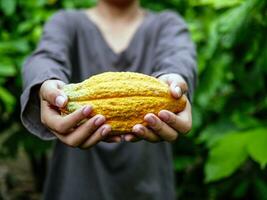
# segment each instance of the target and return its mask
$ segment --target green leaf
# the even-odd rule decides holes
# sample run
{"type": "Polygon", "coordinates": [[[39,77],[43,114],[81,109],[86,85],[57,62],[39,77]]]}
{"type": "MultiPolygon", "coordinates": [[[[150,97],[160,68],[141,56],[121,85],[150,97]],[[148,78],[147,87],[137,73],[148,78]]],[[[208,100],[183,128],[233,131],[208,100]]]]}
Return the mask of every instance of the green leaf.
{"type": "Polygon", "coordinates": [[[260,163],[262,169],[266,167],[267,161],[267,144],[266,146],[267,138],[267,129],[261,128],[263,129],[257,129],[250,132],[249,137],[248,149],[247,149],[249,154],[252,158],[254,160],[259,163],[260,163]]]}
{"type": "Polygon", "coordinates": [[[2,0],[0,1],[1,5],[0,6],[5,15],[9,16],[13,14],[14,14],[16,6],[16,0],[2,0]]]}
{"type": "Polygon", "coordinates": [[[246,144],[247,140],[246,134],[234,133],[226,135],[218,141],[211,149],[209,155],[209,157],[205,165],[205,182],[209,182],[216,181],[229,176],[244,163],[248,155],[246,149],[246,144]]]}
{"type": "Polygon", "coordinates": [[[217,9],[219,9],[227,7],[232,7],[238,5],[244,1],[245,0],[190,0],[190,4],[195,6],[199,6],[210,5],[217,9]]]}
{"type": "Polygon", "coordinates": [[[16,40],[10,41],[0,42],[0,53],[2,54],[19,53],[25,53],[29,51],[29,46],[28,41],[23,39],[18,39],[20,40],[16,40]]]}
{"type": "Polygon", "coordinates": [[[21,34],[26,32],[31,31],[32,27],[33,29],[34,24],[34,20],[27,20],[27,21],[20,23],[17,28],[18,33],[21,34]]]}
{"type": "Polygon", "coordinates": [[[7,90],[4,88],[0,86],[0,100],[3,101],[7,110],[7,112],[12,112],[14,110],[14,106],[16,102],[16,100],[14,96],[7,90]]]}
{"type": "Polygon", "coordinates": [[[245,129],[257,127],[261,126],[261,123],[255,118],[251,116],[247,115],[244,113],[236,111],[231,117],[232,120],[235,125],[240,129],[245,129]]]}
{"type": "Polygon", "coordinates": [[[234,198],[238,198],[239,199],[245,195],[249,186],[249,182],[248,180],[244,180],[235,187],[234,192],[233,194],[234,198]]]}
{"type": "Polygon", "coordinates": [[[212,98],[217,96],[219,94],[217,93],[219,88],[222,88],[225,83],[225,79],[227,68],[232,58],[227,54],[221,54],[221,55],[215,58],[214,59],[211,63],[212,67],[206,68],[203,73],[203,77],[200,81],[201,84],[199,86],[197,96],[198,103],[203,107],[207,107],[208,106],[211,101],[214,107],[216,103],[216,102],[212,101],[212,98]]]}
{"type": "Polygon", "coordinates": [[[246,131],[234,132],[226,134],[217,140],[210,148],[209,156],[207,161],[205,165],[205,181],[208,182],[216,181],[229,176],[237,170],[242,164],[248,156],[251,156],[256,162],[260,163],[262,168],[266,167],[267,162],[267,158],[266,154],[267,150],[266,146],[267,136],[267,128],[257,128],[249,130],[246,131]]]}
{"type": "Polygon", "coordinates": [[[211,147],[217,143],[217,141],[224,137],[226,136],[224,135],[231,133],[235,128],[234,124],[230,121],[227,119],[222,119],[219,121],[214,123],[203,129],[203,130],[200,134],[200,136],[196,139],[197,143],[206,143],[204,144],[208,147],[211,147]]]}
{"type": "Polygon", "coordinates": [[[16,68],[10,63],[1,63],[0,61],[0,76],[4,76],[5,77],[10,76],[14,76],[16,73],[16,68]]]}
{"type": "MultiPolygon", "coordinates": [[[[199,128],[202,124],[203,118],[201,110],[197,107],[193,105],[192,104],[193,110],[192,114],[193,122],[193,129],[199,128]]],[[[190,133],[189,137],[191,135],[190,133]]]]}
{"type": "Polygon", "coordinates": [[[176,171],[181,171],[193,165],[195,161],[195,158],[191,156],[181,156],[177,157],[174,161],[174,167],[176,171]]]}
{"type": "Polygon", "coordinates": [[[267,200],[267,183],[262,180],[263,179],[256,178],[254,182],[254,184],[256,192],[256,196],[259,197],[256,199],[263,200],[267,200]]]}

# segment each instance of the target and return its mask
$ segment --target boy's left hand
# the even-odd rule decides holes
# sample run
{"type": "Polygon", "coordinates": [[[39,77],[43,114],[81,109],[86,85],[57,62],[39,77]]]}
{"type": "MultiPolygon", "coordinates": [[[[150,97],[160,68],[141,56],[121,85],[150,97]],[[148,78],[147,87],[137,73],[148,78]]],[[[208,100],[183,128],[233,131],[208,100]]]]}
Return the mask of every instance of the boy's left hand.
{"type": "MultiPolygon", "coordinates": [[[[131,142],[135,142],[142,139],[146,140],[150,142],[155,142],[166,141],[171,142],[175,141],[178,137],[179,133],[184,134],[190,131],[192,126],[192,120],[191,105],[188,99],[187,100],[186,106],[184,110],[177,114],[175,114],[169,111],[165,110],[160,111],[157,116],[149,112],[144,118],[148,125],[148,127],[138,124],[133,127],[133,133],[131,134],[124,135],[124,140],[131,142]]],[[[188,88],[186,83],[184,79],[180,75],[176,74],[168,74],[160,76],[159,79],[165,82],[170,86],[170,90],[174,98],[179,98],[187,92],[188,88]]]]}

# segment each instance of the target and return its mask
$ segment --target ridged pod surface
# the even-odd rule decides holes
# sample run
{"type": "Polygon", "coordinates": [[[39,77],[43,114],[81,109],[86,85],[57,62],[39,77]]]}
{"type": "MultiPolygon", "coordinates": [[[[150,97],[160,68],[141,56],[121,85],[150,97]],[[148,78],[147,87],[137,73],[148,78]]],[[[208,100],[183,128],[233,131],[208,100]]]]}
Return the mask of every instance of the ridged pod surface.
{"type": "Polygon", "coordinates": [[[177,113],[183,110],[186,104],[186,99],[184,95],[179,99],[173,98],[169,90],[169,86],[165,83],[151,76],[133,72],[107,72],[93,76],[81,83],[73,84],[69,84],[64,86],[63,90],[68,97],[68,103],[62,113],[63,114],[68,114],[86,105],[92,105],[93,109],[92,117],[97,114],[101,114],[106,117],[107,122],[106,123],[111,125],[113,134],[123,134],[131,131],[133,126],[137,124],[141,124],[145,125],[144,116],[148,113],[153,113],[157,115],[159,111],[165,109],[177,113]]]}

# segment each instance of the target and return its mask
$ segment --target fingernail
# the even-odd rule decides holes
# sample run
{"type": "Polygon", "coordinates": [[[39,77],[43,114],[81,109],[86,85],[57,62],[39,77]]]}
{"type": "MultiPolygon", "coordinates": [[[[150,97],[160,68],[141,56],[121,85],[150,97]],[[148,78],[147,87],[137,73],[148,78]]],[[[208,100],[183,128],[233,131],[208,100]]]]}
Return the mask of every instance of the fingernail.
{"type": "Polygon", "coordinates": [[[91,112],[92,111],[92,107],[90,106],[85,106],[82,111],[82,112],[84,116],[88,116],[91,112]]]}
{"type": "Polygon", "coordinates": [[[136,125],[137,126],[134,126],[132,130],[133,132],[138,134],[141,133],[142,135],[143,131],[142,128],[140,126],[136,125]]]}
{"type": "Polygon", "coordinates": [[[178,96],[178,97],[182,96],[182,91],[180,87],[175,87],[175,91],[178,96]]]}
{"type": "Polygon", "coordinates": [[[147,118],[147,122],[151,125],[152,125],[152,126],[156,124],[156,119],[152,116],[151,116],[147,118]]]}
{"type": "Polygon", "coordinates": [[[55,103],[57,107],[63,107],[65,103],[66,100],[67,99],[62,96],[57,96],[56,99],[55,103]]]}
{"type": "Polygon", "coordinates": [[[104,137],[105,136],[111,131],[110,127],[104,127],[102,131],[101,130],[101,135],[104,137]]]}
{"type": "Polygon", "coordinates": [[[94,126],[99,126],[105,122],[105,118],[102,116],[98,116],[95,120],[94,124],[96,125],[94,126]]]}
{"type": "Polygon", "coordinates": [[[138,127],[137,129],[137,133],[142,135],[143,133],[144,135],[144,129],[142,127],[138,127]]]}
{"type": "Polygon", "coordinates": [[[127,135],[124,137],[126,142],[130,142],[136,139],[136,136],[132,135],[127,135]]]}
{"type": "Polygon", "coordinates": [[[120,137],[117,137],[115,140],[116,143],[118,143],[122,141],[120,137]]]}
{"type": "Polygon", "coordinates": [[[68,99],[68,96],[65,94],[61,94],[61,96],[62,96],[66,99],[68,99]]]}
{"type": "Polygon", "coordinates": [[[160,117],[165,121],[169,121],[170,117],[171,116],[167,113],[163,112],[164,113],[160,113],[160,117]]]}
{"type": "Polygon", "coordinates": [[[124,137],[125,141],[129,142],[131,140],[131,136],[129,135],[127,135],[124,137]]]}

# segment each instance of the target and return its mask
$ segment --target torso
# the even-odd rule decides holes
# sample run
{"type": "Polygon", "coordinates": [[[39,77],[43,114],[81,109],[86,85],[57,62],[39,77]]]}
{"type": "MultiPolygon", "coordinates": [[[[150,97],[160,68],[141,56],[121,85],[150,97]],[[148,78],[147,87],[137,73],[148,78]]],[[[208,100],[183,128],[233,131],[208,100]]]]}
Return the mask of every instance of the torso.
{"type": "Polygon", "coordinates": [[[145,11],[141,10],[140,9],[139,13],[134,19],[130,20],[111,20],[113,19],[106,20],[97,14],[97,12],[93,9],[88,9],[86,12],[87,16],[96,24],[102,34],[102,35],[109,46],[114,52],[118,54],[124,51],[129,45],[131,41],[139,27],[142,23],[145,17],[145,11]]]}
{"type": "MultiPolygon", "coordinates": [[[[174,184],[174,179],[172,167],[172,152],[170,144],[165,142],[154,144],[142,141],[137,143],[124,143],[114,144],[100,143],[87,151],[70,148],[59,142],[56,145],[56,149],[53,156],[53,164],[47,180],[47,186],[45,192],[45,200],[63,200],[75,199],[84,200],[88,199],[101,200],[135,200],[133,199],[173,200],[175,195],[174,184]]],[[[158,20],[158,16],[150,12],[146,17],[139,21],[132,24],[127,25],[125,29],[120,30],[120,26],[112,26],[102,27],[91,15],[87,16],[84,11],[65,13],[72,17],[73,22],[70,30],[74,33],[73,42],[71,49],[71,57],[72,73],[71,82],[79,82],[93,75],[108,71],[132,71],[152,75],[155,71],[155,49],[159,31],[160,24],[154,22],[158,20]],[[113,33],[109,35],[107,31],[112,28],[113,33]]]]}

